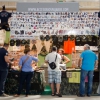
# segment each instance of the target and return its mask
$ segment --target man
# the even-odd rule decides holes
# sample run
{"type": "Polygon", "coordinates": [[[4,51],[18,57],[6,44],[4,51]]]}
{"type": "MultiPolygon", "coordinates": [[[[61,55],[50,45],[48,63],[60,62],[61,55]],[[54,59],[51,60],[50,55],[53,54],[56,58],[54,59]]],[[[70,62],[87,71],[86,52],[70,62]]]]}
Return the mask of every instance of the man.
{"type": "Polygon", "coordinates": [[[8,72],[8,63],[12,64],[12,63],[8,58],[8,51],[7,50],[9,46],[9,44],[5,43],[4,44],[2,48],[0,48],[0,96],[5,96],[3,97],[9,96],[5,94],[4,91],[4,87],[7,76],[8,72]]]}
{"type": "Polygon", "coordinates": [[[81,53],[80,58],[78,64],[78,66],[81,66],[81,71],[80,82],[80,86],[79,95],[77,96],[84,97],[85,95],[85,79],[87,75],[88,77],[88,85],[87,92],[87,96],[90,96],[92,91],[93,76],[93,72],[96,66],[97,66],[97,62],[98,63],[96,54],[92,51],[90,50],[90,46],[87,44],[85,44],[84,47],[84,51],[81,53]]]}
{"type": "Polygon", "coordinates": [[[56,66],[56,68],[54,69],[51,68],[49,64],[48,67],[48,84],[49,82],[52,90],[52,96],[58,95],[56,96],[61,97],[63,96],[60,94],[60,89],[61,79],[61,75],[60,66],[59,65],[61,61],[61,56],[57,53],[57,49],[54,45],[52,48],[52,52],[47,55],[45,59],[45,62],[51,64],[49,63],[55,62],[56,66]],[[54,83],[56,83],[56,88],[57,90],[55,95],[54,91],[54,83]]]}

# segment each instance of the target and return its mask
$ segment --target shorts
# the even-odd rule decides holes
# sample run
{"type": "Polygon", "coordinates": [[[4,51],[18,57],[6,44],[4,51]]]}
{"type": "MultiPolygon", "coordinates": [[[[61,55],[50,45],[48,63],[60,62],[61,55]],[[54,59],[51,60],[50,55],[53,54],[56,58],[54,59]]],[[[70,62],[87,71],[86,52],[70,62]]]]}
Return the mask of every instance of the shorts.
{"type": "Polygon", "coordinates": [[[61,71],[48,71],[48,83],[55,83],[53,82],[57,83],[61,83],[61,71]]]}

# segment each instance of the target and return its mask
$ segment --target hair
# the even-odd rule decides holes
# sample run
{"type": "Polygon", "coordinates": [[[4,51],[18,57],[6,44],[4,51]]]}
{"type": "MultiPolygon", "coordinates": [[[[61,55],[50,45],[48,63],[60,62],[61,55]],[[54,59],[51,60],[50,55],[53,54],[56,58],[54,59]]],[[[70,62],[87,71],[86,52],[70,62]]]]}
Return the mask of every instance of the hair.
{"type": "Polygon", "coordinates": [[[26,48],[30,48],[30,45],[26,44],[25,47],[26,48]]]}
{"type": "Polygon", "coordinates": [[[5,5],[3,5],[2,8],[2,10],[6,10],[5,5]]]}
{"type": "Polygon", "coordinates": [[[26,55],[29,51],[30,53],[30,48],[26,48],[25,47],[24,52],[26,55]]]}
{"type": "Polygon", "coordinates": [[[60,52],[64,53],[64,50],[61,48],[57,51],[62,51],[60,52]]]}
{"type": "Polygon", "coordinates": [[[52,51],[57,51],[57,47],[55,46],[53,46],[52,49],[52,51]]]}
{"type": "Polygon", "coordinates": [[[90,46],[87,44],[84,45],[84,46],[87,50],[90,49],[90,46]]]}
{"type": "Polygon", "coordinates": [[[8,43],[4,43],[3,47],[8,47],[10,45],[8,43]]]}

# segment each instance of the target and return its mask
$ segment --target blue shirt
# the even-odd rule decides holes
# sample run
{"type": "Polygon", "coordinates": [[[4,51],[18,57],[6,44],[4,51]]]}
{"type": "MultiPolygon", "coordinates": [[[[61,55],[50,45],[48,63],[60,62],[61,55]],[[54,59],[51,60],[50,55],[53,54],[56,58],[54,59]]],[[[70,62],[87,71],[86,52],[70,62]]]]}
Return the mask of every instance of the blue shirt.
{"type": "Polygon", "coordinates": [[[82,64],[81,68],[84,70],[90,71],[88,70],[94,70],[95,62],[97,60],[97,56],[96,55],[93,51],[89,50],[86,50],[82,52],[80,57],[82,58],[82,64]]]}
{"type": "Polygon", "coordinates": [[[30,55],[27,61],[25,62],[23,66],[22,65],[22,64],[28,56],[29,55],[25,55],[21,57],[19,62],[19,66],[22,66],[22,71],[27,72],[33,72],[34,71],[31,65],[32,65],[32,62],[33,60],[37,62],[39,60],[35,57],[31,56],[30,55]]]}

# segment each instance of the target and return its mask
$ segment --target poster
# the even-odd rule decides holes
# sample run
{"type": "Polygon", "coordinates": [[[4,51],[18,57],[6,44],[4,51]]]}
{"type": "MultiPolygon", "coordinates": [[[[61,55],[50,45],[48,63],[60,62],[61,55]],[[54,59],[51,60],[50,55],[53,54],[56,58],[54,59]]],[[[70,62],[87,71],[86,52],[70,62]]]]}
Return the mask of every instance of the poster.
{"type": "Polygon", "coordinates": [[[32,39],[35,37],[33,36],[48,35],[98,35],[99,33],[99,27],[98,20],[99,20],[98,16],[98,12],[66,12],[16,12],[12,14],[12,16],[10,25],[11,31],[11,38],[20,39],[32,39]]]}

